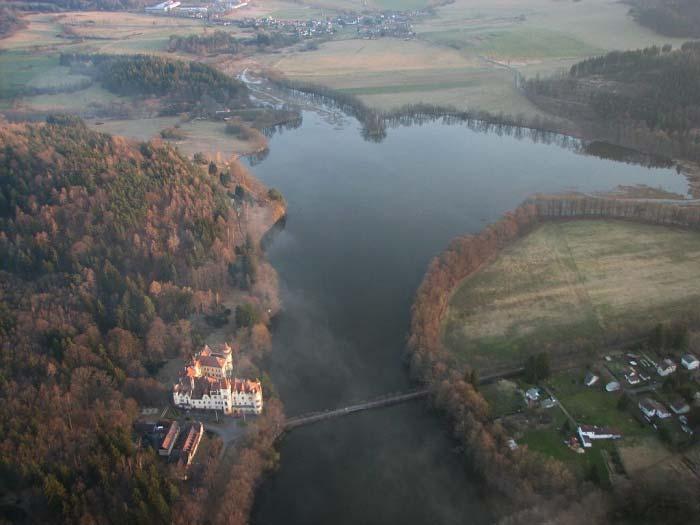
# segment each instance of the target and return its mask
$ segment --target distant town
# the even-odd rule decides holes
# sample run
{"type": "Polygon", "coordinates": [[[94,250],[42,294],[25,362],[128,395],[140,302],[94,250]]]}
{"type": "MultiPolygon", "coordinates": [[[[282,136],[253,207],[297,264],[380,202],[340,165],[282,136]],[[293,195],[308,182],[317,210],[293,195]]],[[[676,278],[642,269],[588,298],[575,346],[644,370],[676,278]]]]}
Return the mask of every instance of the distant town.
{"type": "Polygon", "coordinates": [[[357,38],[373,39],[387,37],[412,39],[416,36],[411,21],[429,14],[427,9],[409,11],[390,11],[374,14],[345,13],[333,16],[295,20],[279,19],[269,16],[254,18],[228,19],[224,16],[249,5],[247,1],[239,2],[221,1],[198,5],[186,5],[176,0],[168,0],[161,3],[146,7],[145,12],[150,14],[175,16],[202,19],[213,25],[229,26],[233,25],[243,28],[276,30],[295,35],[302,39],[307,39],[331,35],[354,28],[357,38]]]}

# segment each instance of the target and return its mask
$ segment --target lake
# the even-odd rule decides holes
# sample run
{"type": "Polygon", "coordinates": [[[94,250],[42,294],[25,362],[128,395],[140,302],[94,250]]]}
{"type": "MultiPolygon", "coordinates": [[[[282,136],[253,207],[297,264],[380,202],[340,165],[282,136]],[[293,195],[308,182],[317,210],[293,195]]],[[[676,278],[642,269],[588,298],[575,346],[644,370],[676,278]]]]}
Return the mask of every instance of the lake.
{"type": "MultiPolygon", "coordinates": [[[[305,110],[301,127],[272,136],[269,155],[251,169],[263,182],[282,191],[288,203],[288,223],[268,249],[269,260],[279,272],[284,310],[276,325],[270,371],[289,416],[339,406],[370,397],[408,389],[411,385],[405,364],[405,343],[413,296],[429,262],[457,235],[478,231],[535,192],[602,191],[640,183],[685,195],[688,181],[671,169],[652,169],[578,154],[571,149],[492,133],[477,133],[464,125],[435,122],[389,129],[386,139],[380,143],[363,141],[357,121],[347,118],[329,118],[328,114],[305,110]]],[[[256,496],[252,519],[253,524],[416,524],[489,523],[492,519],[479,478],[470,474],[446,424],[421,401],[332,420],[292,431],[280,444],[281,466],[264,481],[256,496]]]]}

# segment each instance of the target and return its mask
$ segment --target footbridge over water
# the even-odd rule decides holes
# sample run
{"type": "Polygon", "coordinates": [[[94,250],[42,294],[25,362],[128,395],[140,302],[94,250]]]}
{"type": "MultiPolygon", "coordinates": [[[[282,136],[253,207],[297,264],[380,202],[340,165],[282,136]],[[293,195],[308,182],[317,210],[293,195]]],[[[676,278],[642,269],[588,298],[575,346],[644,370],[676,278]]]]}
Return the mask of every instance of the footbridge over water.
{"type": "MultiPolygon", "coordinates": [[[[288,431],[303,426],[329,419],[345,416],[356,413],[395,405],[428,397],[429,391],[428,387],[408,391],[389,394],[343,407],[304,414],[286,419],[284,430],[288,431]]],[[[491,383],[498,380],[516,376],[524,371],[522,367],[518,367],[494,373],[482,377],[478,380],[480,385],[491,383]]]]}

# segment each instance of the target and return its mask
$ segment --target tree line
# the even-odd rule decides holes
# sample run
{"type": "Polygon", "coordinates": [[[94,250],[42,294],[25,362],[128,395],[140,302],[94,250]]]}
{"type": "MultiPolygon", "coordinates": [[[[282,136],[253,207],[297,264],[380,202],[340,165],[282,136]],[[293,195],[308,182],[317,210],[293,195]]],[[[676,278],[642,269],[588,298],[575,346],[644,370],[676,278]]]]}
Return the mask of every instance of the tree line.
{"type": "Polygon", "coordinates": [[[670,45],[656,46],[630,51],[615,51],[574,64],[566,75],[542,79],[538,77],[525,82],[525,91],[535,103],[557,114],[573,119],[586,134],[600,137],[652,153],[695,160],[700,159],[700,144],[694,131],[700,124],[700,95],[696,87],[700,84],[700,44],[689,42],[674,50],[670,45]]]}
{"type": "Polygon", "coordinates": [[[279,75],[271,75],[267,77],[274,84],[305,96],[314,103],[330,105],[354,117],[363,125],[362,134],[365,139],[375,142],[380,142],[386,138],[388,127],[413,125],[440,120],[448,124],[464,123],[472,130],[480,132],[492,132],[514,136],[518,138],[527,137],[537,142],[557,142],[564,146],[569,146],[579,142],[575,139],[565,134],[568,130],[564,129],[559,122],[541,117],[528,118],[523,115],[514,116],[501,113],[496,114],[481,110],[458,110],[453,107],[422,103],[416,104],[409,104],[393,110],[385,112],[367,106],[358,96],[321,85],[293,80],[279,75]]]}
{"type": "Polygon", "coordinates": [[[259,50],[270,48],[275,49],[290,46],[300,42],[301,38],[298,34],[280,31],[258,31],[251,38],[238,38],[226,31],[216,31],[211,33],[201,34],[195,34],[184,36],[172,35],[169,40],[168,50],[172,52],[179,51],[191,54],[200,55],[215,53],[237,54],[248,48],[255,48],[259,50]]]}
{"type": "Polygon", "coordinates": [[[671,37],[684,38],[700,38],[700,5],[694,0],[626,0],[633,6],[629,13],[641,24],[663,35],[671,37]]]}
{"type": "Polygon", "coordinates": [[[50,0],[28,1],[19,0],[11,2],[12,6],[19,10],[34,11],[59,11],[66,10],[71,11],[82,10],[93,11],[97,10],[102,11],[118,11],[142,8],[150,3],[148,0],[50,0]]]}

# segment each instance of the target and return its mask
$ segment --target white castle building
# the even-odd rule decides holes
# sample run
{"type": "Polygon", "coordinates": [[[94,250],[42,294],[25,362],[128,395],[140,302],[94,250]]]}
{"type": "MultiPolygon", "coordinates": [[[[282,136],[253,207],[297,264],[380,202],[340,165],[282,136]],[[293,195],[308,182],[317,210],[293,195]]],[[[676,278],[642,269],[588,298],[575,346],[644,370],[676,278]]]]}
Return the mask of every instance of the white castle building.
{"type": "Polygon", "coordinates": [[[173,402],[177,407],[187,409],[221,410],[226,415],[260,414],[263,408],[262,387],[259,381],[222,378],[207,376],[196,377],[190,376],[183,376],[173,389],[173,402]]]}
{"type": "Polygon", "coordinates": [[[232,378],[233,363],[231,346],[224,343],[220,351],[215,352],[209,346],[205,346],[202,351],[195,355],[191,363],[184,368],[179,381],[173,388],[173,401],[176,407],[188,409],[220,410],[228,415],[261,414],[263,406],[262,387],[259,380],[249,380],[232,378]]]}

